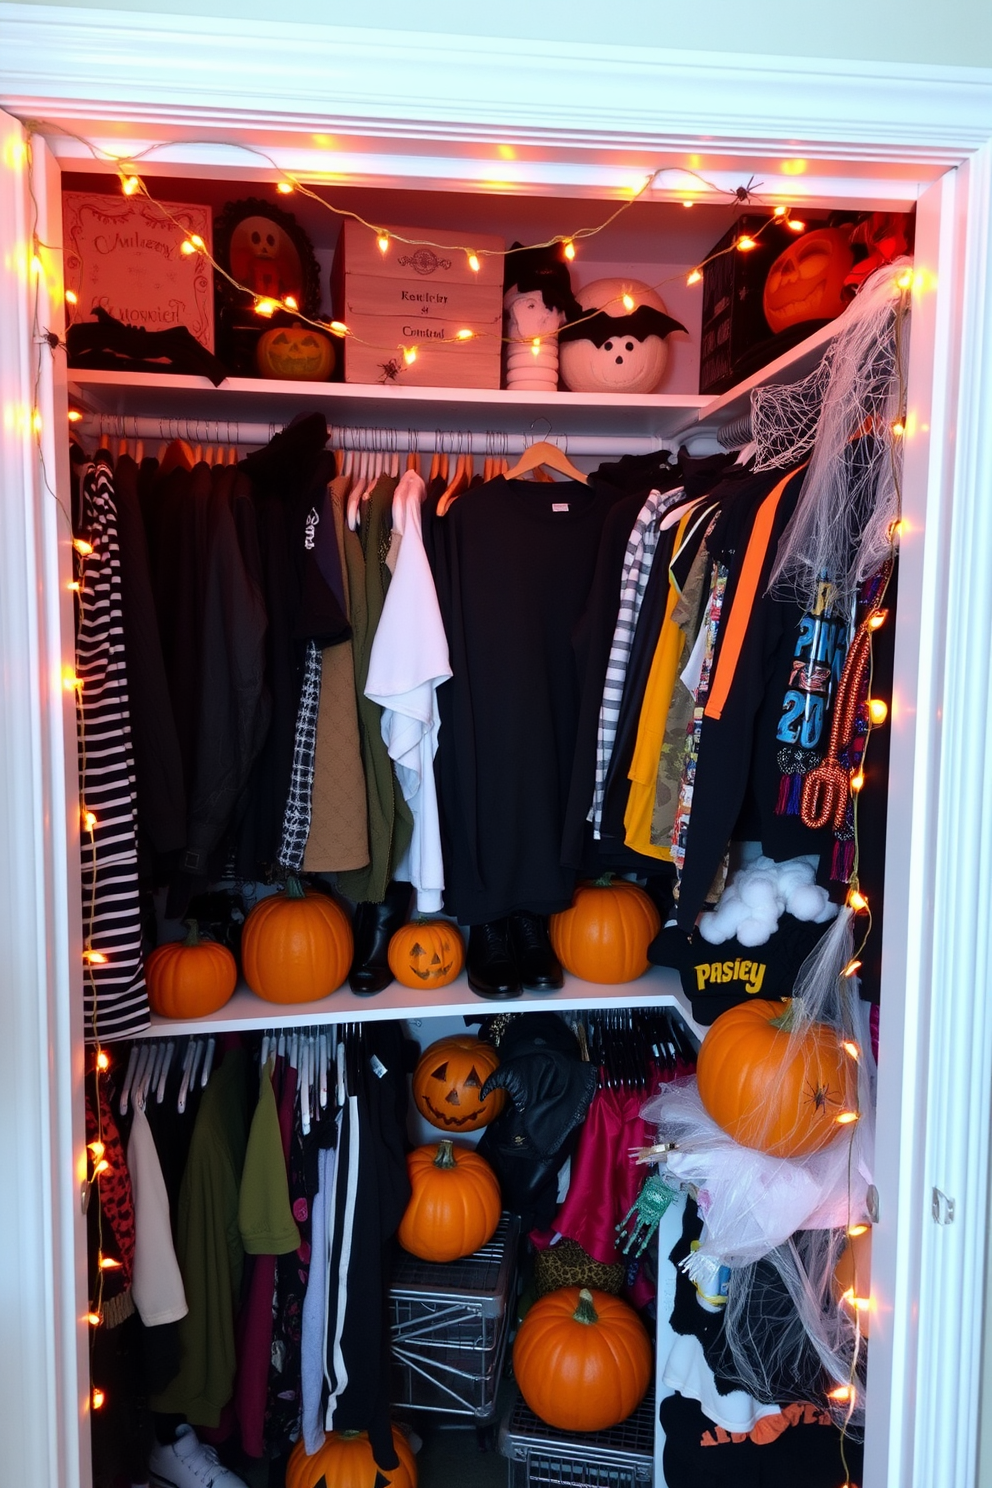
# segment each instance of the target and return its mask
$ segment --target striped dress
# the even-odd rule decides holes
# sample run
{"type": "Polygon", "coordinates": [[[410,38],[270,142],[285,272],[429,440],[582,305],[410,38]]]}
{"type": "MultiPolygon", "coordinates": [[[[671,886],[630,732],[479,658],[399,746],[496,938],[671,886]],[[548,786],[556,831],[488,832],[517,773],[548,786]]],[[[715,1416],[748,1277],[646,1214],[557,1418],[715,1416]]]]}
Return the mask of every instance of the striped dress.
{"type": "Polygon", "coordinates": [[[113,479],[107,466],[90,466],[83,477],[80,518],[81,534],[94,550],[81,559],[76,659],[81,826],[81,854],[85,1037],[107,1041],[131,1037],[149,1028],[149,1012],[143,967],[137,869],[137,835],[135,813],[135,780],[122,623],[120,567],[113,479]]]}

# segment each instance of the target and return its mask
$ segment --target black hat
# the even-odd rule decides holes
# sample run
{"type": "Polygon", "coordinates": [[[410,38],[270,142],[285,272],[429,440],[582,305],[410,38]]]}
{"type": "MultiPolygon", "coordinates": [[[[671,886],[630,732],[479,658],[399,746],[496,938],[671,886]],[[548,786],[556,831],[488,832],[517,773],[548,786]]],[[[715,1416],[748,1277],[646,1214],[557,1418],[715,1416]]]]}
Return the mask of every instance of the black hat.
{"type": "Polygon", "coordinates": [[[569,268],[561,242],[547,247],[524,248],[519,242],[515,242],[505,256],[504,294],[515,288],[521,295],[537,290],[541,292],[546,308],[562,311],[570,321],[584,314],[572,291],[569,268]]]}

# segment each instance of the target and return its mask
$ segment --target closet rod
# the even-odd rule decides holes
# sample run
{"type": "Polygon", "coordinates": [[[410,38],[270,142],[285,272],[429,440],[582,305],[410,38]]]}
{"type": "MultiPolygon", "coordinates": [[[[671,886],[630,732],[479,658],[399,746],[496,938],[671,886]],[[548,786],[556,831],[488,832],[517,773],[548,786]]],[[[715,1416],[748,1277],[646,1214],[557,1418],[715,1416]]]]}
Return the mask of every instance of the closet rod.
{"type": "MultiPolygon", "coordinates": [[[[332,448],[361,451],[433,453],[437,451],[495,456],[520,454],[538,439],[549,439],[570,455],[604,457],[628,454],[649,454],[665,446],[662,436],[603,436],[485,430],[391,429],[376,427],[342,427],[329,425],[329,444],[332,448]]],[[[87,413],[75,427],[82,435],[150,441],[184,440],[189,443],[263,447],[283,428],[283,424],[87,413]]]]}

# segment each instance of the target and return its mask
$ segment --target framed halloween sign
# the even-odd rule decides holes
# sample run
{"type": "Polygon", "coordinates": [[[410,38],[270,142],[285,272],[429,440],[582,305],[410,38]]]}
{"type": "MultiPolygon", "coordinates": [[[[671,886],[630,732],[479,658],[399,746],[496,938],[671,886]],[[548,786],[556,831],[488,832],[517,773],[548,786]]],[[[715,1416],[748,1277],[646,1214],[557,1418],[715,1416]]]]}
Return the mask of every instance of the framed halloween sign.
{"type": "Polygon", "coordinates": [[[197,234],[211,251],[212,235],[211,211],[203,205],[153,201],[142,194],[127,196],[67,191],[63,196],[64,269],[66,289],[78,297],[72,319],[85,320],[98,306],[127,325],[160,332],[184,325],[208,351],[215,351],[213,269],[204,254],[182,254],[181,243],[197,234]]]}

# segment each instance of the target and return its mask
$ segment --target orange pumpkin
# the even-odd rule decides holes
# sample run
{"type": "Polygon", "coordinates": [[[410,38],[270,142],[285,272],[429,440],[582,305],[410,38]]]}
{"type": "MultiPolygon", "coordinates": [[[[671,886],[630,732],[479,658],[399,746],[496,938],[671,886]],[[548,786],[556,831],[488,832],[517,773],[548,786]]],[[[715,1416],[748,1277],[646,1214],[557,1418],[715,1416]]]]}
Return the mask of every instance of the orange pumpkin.
{"type": "Polygon", "coordinates": [[[415,920],[397,930],[391,938],[387,955],[390,970],[401,985],[416,989],[428,989],[446,986],[457,978],[464,966],[464,943],[456,926],[445,920],[415,920]]]}
{"type": "Polygon", "coordinates": [[[397,1468],[383,1473],[376,1465],[366,1431],[330,1432],[317,1452],[307,1455],[302,1440],[298,1441],[288,1460],[285,1477],[285,1488],[337,1488],[417,1488],[417,1471],[415,1459],[404,1434],[395,1425],[392,1429],[393,1444],[400,1463],[397,1468]]]}
{"type": "Polygon", "coordinates": [[[498,1180],[489,1164],[471,1148],[446,1140],[417,1148],[407,1158],[412,1195],[398,1230],[399,1243],[408,1251],[426,1261],[447,1262],[472,1254],[491,1239],[497,1227],[501,1212],[501,1198],[498,1180]]]}
{"type": "Polygon", "coordinates": [[[234,992],[237,980],[236,961],[229,949],[217,943],[199,939],[197,920],[187,921],[188,931],[185,941],[164,944],[155,949],[145,961],[145,976],[151,1009],[158,1015],[171,1018],[197,1018],[215,1012],[227,1003],[234,992]]]}
{"type": "Polygon", "coordinates": [[[262,377],[292,380],[325,380],[330,377],[335,361],[335,351],[330,337],[309,326],[297,325],[272,327],[261,335],[256,347],[256,364],[262,377]]]}
{"type": "Polygon", "coordinates": [[[550,916],[549,929],[553,949],[566,970],[583,980],[604,984],[624,983],[643,975],[648,968],[647,947],[661,928],[659,912],[647,894],[633,883],[606,877],[576,889],[571,909],[550,916]]]}
{"type": "Polygon", "coordinates": [[[519,1388],[530,1410],[549,1425],[565,1431],[593,1431],[611,1428],[627,1418],[644,1398],[653,1372],[652,1349],[644,1324],[628,1304],[606,1292],[567,1287],[546,1295],[530,1308],[517,1334],[513,1351],[513,1369],[519,1388]]]}
{"type": "Polygon", "coordinates": [[[835,1267],[832,1280],[833,1295],[837,1303],[850,1311],[853,1316],[855,1311],[861,1335],[868,1338],[870,1329],[871,1268],[872,1230],[867,1226],[861,1233],[849,1236],[835,1267]]]}
{"type": "Polygon", "coordinates": [[[311,1002],[325,997],[342,985],[351,964],[353,948],[351,926],[343,909],[325,894],[305,891],[297,878],[290,876],[285,891],[266,898],[257,904],[245,922],[242,935],[242,967],[249,986],[257,995],[270,1002],[286,1004],[311,1002]]]}
{"type": "Polygon", "coordinates": [[[856,1089],[855,1064],[836,1029],[816,1022],[796,1041],[790,1036],[794,1018],[791,1002],[755,999],[723,1012],[707,1030],[697,1058],[697,1079],[700,1098],[710,1117],[739,1144],[779,1157],[802,1157],[823,1149],[848,1127],[844,1120],[855,1111],[856,1089]]]}
{"type": "Polygon", "coordinates": [[[505,1103],[505,1090],[497,1089],[482,1101],[480,1092],[488,1077],[499,1065],[498,1055],[492,1046],[469,1034],[457,1034],[437,1041],[426,1050],[417,1065],[412,1082],[413,1100],[419,1112],[434,1126],[447,1131],[473,1131],[484,1127],[502,1110],[505,1103]]]}

